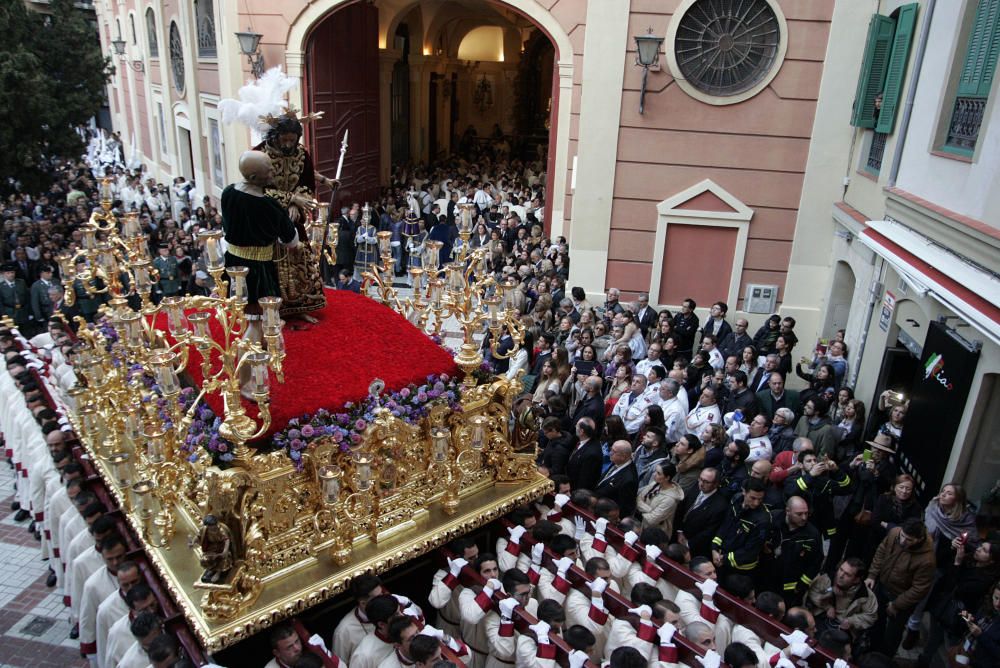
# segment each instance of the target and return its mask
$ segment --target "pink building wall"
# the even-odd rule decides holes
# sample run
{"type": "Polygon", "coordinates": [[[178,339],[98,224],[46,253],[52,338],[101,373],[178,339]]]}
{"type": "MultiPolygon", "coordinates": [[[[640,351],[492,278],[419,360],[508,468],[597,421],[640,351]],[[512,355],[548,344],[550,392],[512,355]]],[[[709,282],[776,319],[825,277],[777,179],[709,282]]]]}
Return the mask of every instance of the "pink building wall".
{"type": "MultiPolygon", "coordinates": [[[[644,34],[649,26],[658,35],[665,34],[678,0],[632,0],[628,51],[624,80],[606,284],[630,293],[659,290],[659,286],[650,286],[657,222],[656,204],[708,177],[753,209],[739,295],[743,296],[745,283],[762,282],[784,286],[788,265],[833,8],[833,0],[778,0],[788,25],[788,51],[777,75],[763,91],[743,103],[717,107],[693,99],[674,82],[661,53],[662,70],[650,74],[644,116],[638,113],[642,68],[635,66],[633,35],[644,34]]],[[[711,266],[707,250],[703,258],[691,257],[691,270],[683,274],[692,287],[711,266]]],[[[689,285],[679,285],[676,290],[682,294],[689,285]]]]}

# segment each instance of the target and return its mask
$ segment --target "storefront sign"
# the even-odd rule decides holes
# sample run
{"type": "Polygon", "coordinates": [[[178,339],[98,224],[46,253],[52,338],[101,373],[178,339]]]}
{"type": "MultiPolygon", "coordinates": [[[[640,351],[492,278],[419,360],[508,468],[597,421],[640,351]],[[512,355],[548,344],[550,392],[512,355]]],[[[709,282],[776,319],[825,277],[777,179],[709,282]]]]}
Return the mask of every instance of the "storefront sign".
{"type": "Polygon", "coordinates": [[[896,298],[892,292],[886,290],[884,294],[883,300],[880,313],[879,322],[880,329],[885,332],[888,332],[896,302],[896,298]]]}

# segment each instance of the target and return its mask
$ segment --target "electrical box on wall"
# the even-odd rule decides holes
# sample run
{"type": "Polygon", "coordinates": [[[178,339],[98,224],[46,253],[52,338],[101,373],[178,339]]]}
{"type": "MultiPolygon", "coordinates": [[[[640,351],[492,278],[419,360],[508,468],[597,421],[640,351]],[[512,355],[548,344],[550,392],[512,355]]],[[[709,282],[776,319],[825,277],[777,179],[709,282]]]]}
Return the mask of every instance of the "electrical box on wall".
{"type": "Polygon", "coordinates": [[[775,310],[777,299],[778,289],[778,285],[747,284],[743,310],[748,313],[773,314],[775,310]]]}

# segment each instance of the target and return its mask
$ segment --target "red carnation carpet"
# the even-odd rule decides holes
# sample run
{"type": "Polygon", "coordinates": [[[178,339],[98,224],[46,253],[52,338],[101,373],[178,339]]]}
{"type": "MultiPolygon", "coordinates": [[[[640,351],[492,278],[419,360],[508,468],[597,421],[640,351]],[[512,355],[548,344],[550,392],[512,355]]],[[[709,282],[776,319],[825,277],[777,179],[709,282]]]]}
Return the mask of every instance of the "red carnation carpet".
{"type": "MultiPolygon", "coordinates": [[[[320,322],[303,330],[284,329],[286,356],[283,367],[285,383],[277,383],[272,374],[271,395],[272,424],[265,438],[285,427],[290,420],[322,408],[334,410],[351,401],[357,401],[367,396],[370,383],[376,378],[384,380],[387,390],[397,390],[409,384],[422,382],[431,374],[456,374],[457,368],[450,354],[394,311],[365,296],[350,292],[327,289],[327,307],[311,313],[320,322]]],[[[201,385],[200,356],[194,352],[187,367],[197,385],[201,385]]],[[[216,394],[206,402],[218,416],[222,416],[222,399],[216,394]]],[[[221,332],[213,319],[213,335],[220,336],[221,332]]],[[[158,319],[157,326],[166,326],[162,319],[158,319]]],[[[248,414],[256,416],[255,406],[248,414]]]]}

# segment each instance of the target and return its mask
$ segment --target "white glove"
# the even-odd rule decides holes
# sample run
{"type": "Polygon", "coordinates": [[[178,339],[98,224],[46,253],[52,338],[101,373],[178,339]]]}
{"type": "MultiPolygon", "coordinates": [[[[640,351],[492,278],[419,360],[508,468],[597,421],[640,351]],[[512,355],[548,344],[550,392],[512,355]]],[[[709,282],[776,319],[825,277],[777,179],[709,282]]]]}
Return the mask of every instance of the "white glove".
{"type": "Polygon", "coordinates": [[[569,569],[574,563],[572,559],[568,557],[563,557],[555,562],[559,575],[565,576],[569,569]]]}
{"type": "Polygon", "coordinates": [[[654,562],[662,554],[662,550],[658,546],[654,545],[645,545],[645,552],[647,561],[654,562]]]}
{"type": "Polygon", "coordinates": [[[704,656],[695,655],[697,659],[704,668],[720,668],[722,662],[722,658],[715,650],[708,650],[704,656]]]}
{"type": "Polygon", "coordinates": [[[458,577],[461,571],[469,563],[464,558],[458,557],[453,560],[448,558],[448,565],[449,573],[454,577],[458,577]]]}
{"type": "Polygon", "coordinates": [[[672,639],[677,630],[675,626],[669,622],[664,621],[657,631],[657,633],[661,645],[672,645],[672,639]]]}
{"type": "Polygon", "coordinates": [[[576,515],[574,518],[574,539],[578,542],[586,533],[586,524],[582,517],[576,515]]]}
{"type": "Polygon", "coordinates": [[[605,534],[606,529],[608,525],[608,520],[605,518],[600,518],[595,521],[594,525],[595,529],[595,535],[599,535],[603,538],[605,534]]]}
{"type": "Polygon", "coordinates": [[[488,597],[492,598],[495,592],[502,590],[502,586],[499,580],[494,578],[489,580],[484,587],[483,591],[488,597]]]}
{"type": "Polygon", "coordinates": [[[531,555],[531,563],[537,565],[541,565],[545,547],[542,543],[539,542],[532,546],[531,555]]]}
{"type": "Polygon", "coordinates": [[[540,621],[536,624],[528,626],[536,635],[538,644],[542,644],[546,645],[550,644],[550,640],[548,636],[551,626],[546,622],[540,621]]]}
{"type": "Polygon", "coordinates": [[[516,599],[511,597],[498,601],[502,619],[507,621],[512,620],[513,612],[519,605],[516,599]]]}
{"type": "Polygon", "coordinates": [[[633,546],[639,540],[639,535],[634,532],[630,530],[625,534],[624,539],[625,543],[629,545],[629,546],[633,546]]]}
{"type": "Polygon", "coordinates": [[[444,631],[436,628],[428,624],[423,627],[419,632],[419,634],[435,638],[439,640],[443,640],[444,636],[444,631]]]}
{"type": "Polygon", "coordinates": [[[789,645],[804,643],[808,641],[809,636],[801,630],[796,630],[789,634],[780,634],[780,637],[789,645]]]}
{"type": "Polygon", "coordinates": [[[589,659],[588,655],[584,652],[580,650],[572,650],[568,656],[570,668],[583,668],[583,667],[589,659]]]}
{"type": "Polygon", "coordinates": [[[508,532],[510,537],[510,541],[518,545],[526,532],[526,528],[518,525],[518,526],[509,527],[508,532]]]}
{"type": "Polygon", "coordinates": [[[717,580],[707,579],[705,581],[697,582],[695,583],[697,588],[701,591],[703,597],[712,598],[718,587],[717,580]]]}
{"type": "Polygon", "coordinates": [[[566,506],[571,500],[570,496],[565,494],[556,494],[555,497],[554,506],[558,508],[562,508],[566,506]]]}
{"type": "Polygon", "coordinates": [[[326,646],[324,641],[319,634],[315,634],[308,638],[308,644],[318,648],[325,654],[330,657],[330,652],[326,646]]]}
{"type": "Polygon", "coordinates": [[[401,608],[405,608],[409,606],[412,602],[411,600],[404,596],[396,594],[392,594],[399,604],[401,608]]]}
{"type": "Polygon", "coordinates": [[[598,577],[591,581],[589,581],[588,584],[594,597],[599,597],[606,589],[609,583],[604,578],[598,577]]]}
{"type": "Polygon", "coordinates": [[[791,654],[797,658],[802,659],[806,659],[810,656],[815,653],[815,650],[805,642],[798,643],[794,643],[789,645],[788,649],[791,654]]]}
{"type": "Polygon", "coordinates": [[[644,604],[634,608],[628,609],[628,613],[637,615],[641,618],[645,620],[649,620],[652,615],[652,608],[648,605],[644,604]]]}

